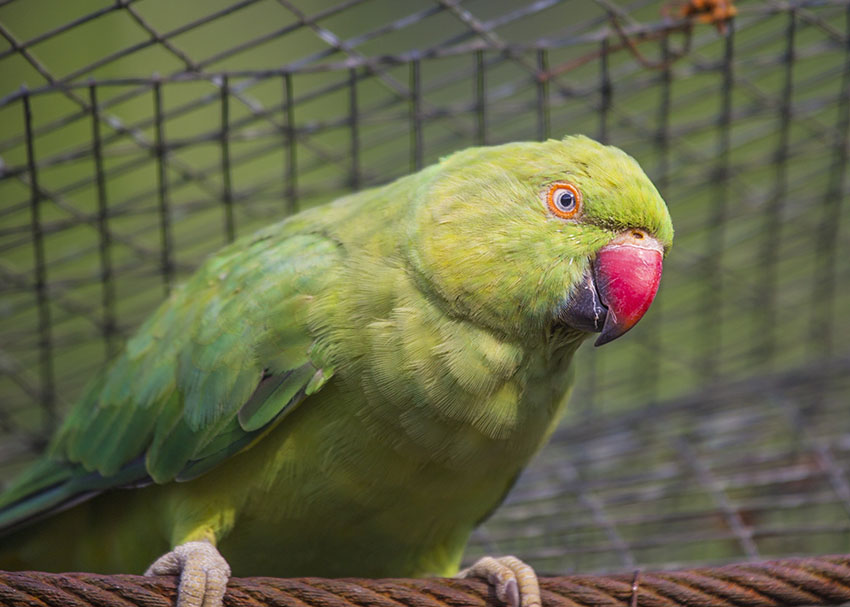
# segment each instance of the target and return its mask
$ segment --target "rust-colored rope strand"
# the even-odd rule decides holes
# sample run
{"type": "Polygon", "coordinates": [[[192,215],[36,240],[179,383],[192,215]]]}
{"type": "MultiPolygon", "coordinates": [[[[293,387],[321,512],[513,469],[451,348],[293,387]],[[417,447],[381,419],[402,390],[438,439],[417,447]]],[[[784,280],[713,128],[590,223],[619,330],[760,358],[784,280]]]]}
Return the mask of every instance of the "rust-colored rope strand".
{"type": "MultiPolygon", "coordinates": [[[[634,604],[643,607],[779,607],[850,604],[850,555],[769,561],[675,571],[628,573],[612,575],[581,575],[541,578],[543,607],[627,607],[634,604]]],[[[435,579],[410,579],[232,578],[224,601],[227,607],[501,607],[486,585],[476,580],[435,579]]],[[[151,578],[132,575],[102,575],[82,573],[0,572],[0,606],[16,607],[171,607],[176,595],[176,579],[168,577],[151,578]]]]}

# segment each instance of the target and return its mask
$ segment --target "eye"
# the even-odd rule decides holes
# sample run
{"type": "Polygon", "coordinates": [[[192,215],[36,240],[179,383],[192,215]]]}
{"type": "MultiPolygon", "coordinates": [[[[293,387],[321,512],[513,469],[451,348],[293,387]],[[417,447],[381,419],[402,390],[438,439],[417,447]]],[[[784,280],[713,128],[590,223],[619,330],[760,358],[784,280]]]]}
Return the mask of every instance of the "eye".
{"type": "Polygon", "coordinates": [[[575,217],[578,213],[581,207],[582,198],[580,192],[577,187],[570,183],[562,182],[557,182],[550,185],[547,197],[548,206],[551,212],[558,217],[565,219],[570,219],[575,217]]]}

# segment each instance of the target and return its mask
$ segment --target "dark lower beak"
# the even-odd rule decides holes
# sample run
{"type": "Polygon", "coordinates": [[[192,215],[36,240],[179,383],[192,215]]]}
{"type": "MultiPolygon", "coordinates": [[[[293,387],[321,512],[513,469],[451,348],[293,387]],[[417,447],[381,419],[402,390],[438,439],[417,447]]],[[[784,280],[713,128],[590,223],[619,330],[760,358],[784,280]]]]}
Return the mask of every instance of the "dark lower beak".
{"type": "Polygon", "coordinates": [[[592,269],[588,268],[585,272],[581,283],[577,291],[573,294],[559,313],[559,319],[569,326],[582,331],[591,332],[598,332],[602,331],[607,315],[607,309],[602,303],[594,282],[592,269]]]}

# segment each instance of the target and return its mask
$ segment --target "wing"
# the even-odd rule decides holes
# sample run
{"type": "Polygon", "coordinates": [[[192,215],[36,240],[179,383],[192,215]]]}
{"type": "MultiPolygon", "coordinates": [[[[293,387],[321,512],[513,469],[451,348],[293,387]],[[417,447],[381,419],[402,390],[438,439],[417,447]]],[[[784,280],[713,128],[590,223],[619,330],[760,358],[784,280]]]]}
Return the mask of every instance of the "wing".
{"type": "Polygon", "coordinates": [[[188,283],[176,290],[134,336],[108,372],[94,382],[72,410],[45,456],[0,497],[0,533],[83,500],[111,487],[191,480],[243,449],[323,385],[334,372],[309,328],[309,312],[314,296],[327,287],[345,252],[338,243],[315,233],[279,236],[283,223],[248,240],[238,241],[207,261],[188,283]]]}

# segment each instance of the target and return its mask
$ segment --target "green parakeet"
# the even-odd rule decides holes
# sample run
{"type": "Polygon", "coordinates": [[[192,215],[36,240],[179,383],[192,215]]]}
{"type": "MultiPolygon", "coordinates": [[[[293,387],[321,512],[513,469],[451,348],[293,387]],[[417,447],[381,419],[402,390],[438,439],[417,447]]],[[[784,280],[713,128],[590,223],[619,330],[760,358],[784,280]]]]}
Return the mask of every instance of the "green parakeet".
{"type": "MultiPolygon", "coordinates": [[[[500,504],[517,476],[556,426],[574,382],[570,362],[579,344],[598,331],[597,345],[617,338],[637,322],[653,300],[673,231],[665,203],[637,163],[623,152],[579,135],[557,140],[465,149],[413,175],[300,213],[231,244],[214,255],[147,320],[104,374],[92,382],[53,438],[47,453],[0,497],[0,568],[142,573],[181,573],[180,602],[184,605],[217,605],[231,575],[318,576],[427,576],[456,574],[469,533],[500,504]]],[[[489,577],[509,602],[535,603],[536,582],[519,560],[484,560],[465,573],[489,577]]]]}

